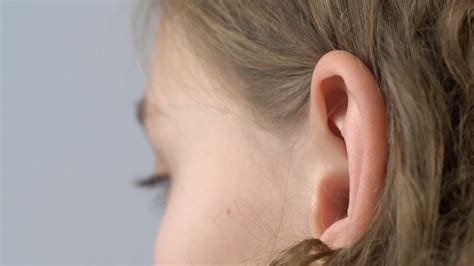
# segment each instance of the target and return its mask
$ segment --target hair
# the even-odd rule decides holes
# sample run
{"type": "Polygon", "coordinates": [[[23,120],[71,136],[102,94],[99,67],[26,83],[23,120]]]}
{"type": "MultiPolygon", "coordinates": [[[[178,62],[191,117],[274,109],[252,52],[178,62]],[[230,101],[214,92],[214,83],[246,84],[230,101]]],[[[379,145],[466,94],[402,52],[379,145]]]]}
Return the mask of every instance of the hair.
{"type": "MultiPolygon", "coordinates": [[[[355,55],[370,69],[378,83],[387,108],[388,146],[388,158],[383,190],[372,222],[362,237],[349,247],[333,250],[317,239],[308,239],[283,251],[273,260],[272,265],[305,265],[315,262],[323,262],[327,265],[466,265],[474,262],[474,172],[473,65],[473,1],[413,0],[236,0],[232,1],[216,0],[163,0],[165,15],[184,31],[195,52],[210,62],[208,66],[221,76],[235,75],[242,85],[232,89],[255,113],[265,124],[282,127],[294,124],[304,118],[307,110],[312,73],[318,59],[331,50],[345,50],[355,55]]],[[[147,12],[157,13],[153,2],[147,12]]]]}

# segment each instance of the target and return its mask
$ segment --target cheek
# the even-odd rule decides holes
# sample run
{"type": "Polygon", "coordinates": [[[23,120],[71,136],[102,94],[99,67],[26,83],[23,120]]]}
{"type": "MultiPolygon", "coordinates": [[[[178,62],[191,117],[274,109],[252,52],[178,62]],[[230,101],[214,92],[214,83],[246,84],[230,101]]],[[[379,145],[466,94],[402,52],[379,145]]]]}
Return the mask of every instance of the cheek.
{"type": "Polygon", "coordinates": [[[267,248],[273,239],[278,223],[276,216],[280,207],[270,205],[275,202],[272,193],[257,193],[258,190],[264,187],[273,187],[260,181],[268,179],[248,173],[259,171],[243,167],[235,167],[231,169],[224,167],[225,163],[209,163],[209,168],[204,164],[189,167],[189,175],[183,172],[174,178],[167,207],[160,228],[156,248],[156,263],[236,263],[259,256],[267,248]]]}

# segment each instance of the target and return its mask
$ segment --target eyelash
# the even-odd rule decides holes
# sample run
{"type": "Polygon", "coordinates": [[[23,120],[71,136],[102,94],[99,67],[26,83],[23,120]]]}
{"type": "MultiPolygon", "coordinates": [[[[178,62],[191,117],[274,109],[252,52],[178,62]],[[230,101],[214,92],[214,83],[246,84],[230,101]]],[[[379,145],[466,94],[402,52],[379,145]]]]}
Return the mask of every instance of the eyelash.
{"type": "Polygon", "coordinates": [[[165,175],[153,174],[144,178],[139,179],[136,183],[137,186],[146,188],[157,187],[166,186],[170,178],[169,175],[165,175]]]}
{"type": "Polygon", "coordinates": [[[159,174],[153,174],[146,177],[139,179],[135,181],[135,185],[141,188],[157,190],[155,191],[157,192],[153,201],[154,206],[160,208],[160,209],[164,208],[167,204],[169,195],[171,180],[169,175],[159,174]]]}

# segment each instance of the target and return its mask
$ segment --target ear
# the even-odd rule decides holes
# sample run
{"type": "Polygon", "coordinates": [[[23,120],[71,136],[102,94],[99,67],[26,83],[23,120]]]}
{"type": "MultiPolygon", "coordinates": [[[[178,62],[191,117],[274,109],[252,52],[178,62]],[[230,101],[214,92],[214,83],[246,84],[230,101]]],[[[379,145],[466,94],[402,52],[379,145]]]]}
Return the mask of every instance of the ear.
{"type": "Polygon", "coordinates": [[[309,118],[313,129],[317,131],[318,141],[324,141],[326,155],[331,159],[325,159],[324,170],[318,178],[319,184],[316,192],[315,223],[317,234],[321,235],[320,239],[333,248],[341,248],[352,244],[358,240],[370,224],[374,215],[384,180],[387,154],[387,142],[386,113],[383,99],[376,81],[373,75],[365,65],[356,57],[348,52],[340,51],[331,51],[323,56],[318,62],[312,75],[309,118]]]}

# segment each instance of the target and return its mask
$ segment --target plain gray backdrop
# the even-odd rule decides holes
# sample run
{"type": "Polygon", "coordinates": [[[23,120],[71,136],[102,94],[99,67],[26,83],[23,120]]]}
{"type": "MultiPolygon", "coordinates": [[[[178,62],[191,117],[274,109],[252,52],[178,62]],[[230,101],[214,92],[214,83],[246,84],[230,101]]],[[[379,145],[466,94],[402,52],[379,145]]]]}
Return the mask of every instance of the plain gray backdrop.
{"type": "Polygon", "coordinates": [[[1,1],[1,142],[1,265],[23,264],[36,265],[69,264],[86,265],[90,264],[111,265],[151,264],[154,240],[163,205],[155,202],[155,192],[134,187],[133,182],[137,177],[151,173],[153,169],[153,154],[135,118],[135,103],[143,92],[145,78],[138,65],[130,27],[131,3],[124,0],[42,1],[1,1]]]}

